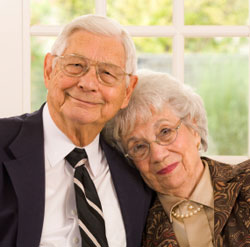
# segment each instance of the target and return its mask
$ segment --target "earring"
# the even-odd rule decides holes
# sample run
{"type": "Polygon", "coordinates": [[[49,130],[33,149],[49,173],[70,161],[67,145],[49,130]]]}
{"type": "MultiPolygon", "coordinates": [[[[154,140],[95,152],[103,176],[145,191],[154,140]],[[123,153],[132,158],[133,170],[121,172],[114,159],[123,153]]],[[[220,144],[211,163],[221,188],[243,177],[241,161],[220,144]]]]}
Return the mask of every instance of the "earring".
{"type": "Polygon", "coordinates": [[[201,145],[200,141],[197,145],[197,149],[200,150],[200,143],[201,145]]]}

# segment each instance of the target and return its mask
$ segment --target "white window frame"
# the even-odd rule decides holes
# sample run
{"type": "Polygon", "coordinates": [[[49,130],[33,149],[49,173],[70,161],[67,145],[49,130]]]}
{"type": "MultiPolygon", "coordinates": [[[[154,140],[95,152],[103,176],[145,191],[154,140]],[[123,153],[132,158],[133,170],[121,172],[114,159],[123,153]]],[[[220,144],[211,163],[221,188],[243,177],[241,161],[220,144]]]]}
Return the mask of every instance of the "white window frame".
{"type": "MultiPolygon", "coordinates": [[[[0,22],[5,24],[0,24],[0,29],[5,26],[7,21],[11,22],[14,21],[17,25],[11,33],[10,37],[7,36],[5,42],[9,39],[15,38],[11,45],[17,42],[19,43],[18,54],[11,51],[10,56],[17,56],[17,61],[15,63],[16,69],[20,68],[14,78],[10,74],[10,66],[6,62],[11,63],[11,59],[0,58],[0,62],[6,63],[6,65],[0,72],[4,74],[4,80],[1,85],[0,100],[0,117],[19,114],[30,111],[30,100],[31,102],[30,92],[30,36],[57,36],[61,28],[60,26],[34,26],[30,27],[30,0],[9,0],[0,2],[0,22]],[[1,17],[4,13],[13,14],[13,7],[15,15],[1,17]],[[8,87],[4,83],[9,83],[12,85],[8,87]],[[19,36],[14,34],[19,30],[19,36]]],[[[173,26],[127,26],[125,27],[133,37],[170,37],[173,39],[172,70],[172,74],[184,83],[184,41],[186,37],[205,37],[209,38],[220,37],[250,37],[250,25],[238,26],[192,26],[184,25],[184,0],[173,0],[173,26]]],[[[250,134],[248,137],[248,156],[211,156],[215,159],[231,163],[236,163],[247,159],[250,155],[250,134]]],[[[95,13],[101,15],[106,16],[106,0],[95,0],[95,13]]],[[[248,119],[248,128],[250,133],[250,88],[249,85],[248,99],[249,110],[248,119]]],[[[4,52],[7,57],[6,46],[1,46],[0,42],[0,52],[4,52]]],[[[249,62],[250,60],[250,41],[249,43],[249,62]]],[[[250,11],[250,0],[248,0],[249,10],[250,11]]],[[[249,77],[249,84],[250,86],[250,75],[249,77]]]]}

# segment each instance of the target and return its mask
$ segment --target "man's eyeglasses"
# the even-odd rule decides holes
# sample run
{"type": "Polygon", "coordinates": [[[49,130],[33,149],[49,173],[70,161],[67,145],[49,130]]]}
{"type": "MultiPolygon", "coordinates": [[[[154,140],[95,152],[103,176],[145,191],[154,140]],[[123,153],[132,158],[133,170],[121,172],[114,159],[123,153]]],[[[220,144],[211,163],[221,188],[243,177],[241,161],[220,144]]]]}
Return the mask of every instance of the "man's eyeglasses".
{"type": "Polygon", "coordinates": [[[146,159],[150,153],[150,144],[153,142],[155,142],[160,145],[165,146],[169,145],[175,141],[177,137],[178,133],[178,129],[180,128],[182,122],[180,119],[175,128],[167,128],[165,127],[161,129],[159,134],[156,135],[156,140],[149,143],[150,142],[148,142],[144,140],[137,140],[130,146],[128,148],[127,154],[125,154],[125,157],[128,157],[135,161],[140,161],[146,159]]]}
{"type": "Polygon", "coordinates": [[[69,55],[61,56],[57,56],[60,60],[61,64],[61,68],[65,75],[72,77],[80,77],[88,73],[89,70],[91,66],[95,66],[97,78],[101,84],[112,87],[113,86],[122,81],[126,75],[130,76],[131,74],[126,73],[122,68],[116,65],[109,63],[100,62],[89,59],[83,56],[78,55],[74,54],[67,54],[69,55]]]}

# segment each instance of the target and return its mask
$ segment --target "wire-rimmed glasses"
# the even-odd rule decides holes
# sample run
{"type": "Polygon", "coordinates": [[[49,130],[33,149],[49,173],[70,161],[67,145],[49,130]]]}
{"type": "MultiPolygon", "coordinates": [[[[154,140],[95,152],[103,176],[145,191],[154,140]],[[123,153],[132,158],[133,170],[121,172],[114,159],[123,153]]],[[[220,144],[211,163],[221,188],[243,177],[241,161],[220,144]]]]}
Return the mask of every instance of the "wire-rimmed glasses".
{"type": "Polygon", "coordinates": [[[96,71],[96,75],[100,83],[106,86],[110,86],[111,87],[122,81],[126,75],[131,77],[131,74],[127,73],[120,67],[116,65],[109,63],[95,61],[80,55],[72,54],[66,54],[68,55],[60,56],[55,56],[60,60],[61,64],[61,68],[64,74],[71,77],[80,77],[88,73],[89,70],[91,66],[95,66],[96,71]]]}
{"type": "Polygon", "coordinates": [[[150,143],[155,142],[160,145],[165,146],[169,145],[175,141],[177,137],[179,128],[180,128],[182,121],[183,120],[179,120],[176,127],[172,128],[167,128],[165,127],[160,130],[159,134],[156,135],[156,139],[154,141],[150,142],[148,142],[142,139],[142,140],[135,140],[131,146],[128,145],[127,152],[124,157],[128,157],[131,159],[136,161],[140,161],[146,159],[150,153],[150,143]]]}

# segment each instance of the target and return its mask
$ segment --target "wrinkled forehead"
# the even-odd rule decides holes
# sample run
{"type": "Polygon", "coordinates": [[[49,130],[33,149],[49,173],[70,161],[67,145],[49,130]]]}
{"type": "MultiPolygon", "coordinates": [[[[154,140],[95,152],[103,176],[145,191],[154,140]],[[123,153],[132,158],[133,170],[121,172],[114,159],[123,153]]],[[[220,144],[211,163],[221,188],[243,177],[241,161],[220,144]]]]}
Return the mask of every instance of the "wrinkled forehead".
{"type": "Polygon", "coordinates": [[[74,54],[81,55],[96,61],[112,63],[124,68],[126,60],[125,48],[120,38],[115,36],[111,36],[93,33],[83,30],[76,30],[68,37],[66,49],[65,49],[63,54],[74,54]]]}

